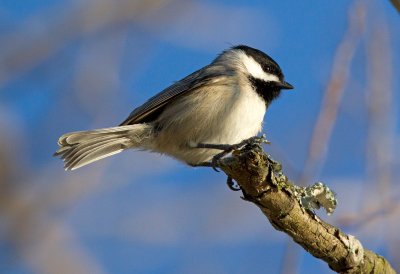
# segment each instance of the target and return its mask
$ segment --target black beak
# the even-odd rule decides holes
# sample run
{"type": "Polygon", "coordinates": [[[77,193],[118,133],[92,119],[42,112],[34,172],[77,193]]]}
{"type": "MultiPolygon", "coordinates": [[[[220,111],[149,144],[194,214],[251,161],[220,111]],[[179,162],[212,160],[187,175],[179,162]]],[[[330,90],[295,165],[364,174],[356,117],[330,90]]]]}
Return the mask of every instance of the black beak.
{"type": "Polygon", "coordinates": [[[290,84],[287,82],[283,81],[283,82],[276,83],[276,86],[281,89],[293,89],[294,87],[290,84]]]}

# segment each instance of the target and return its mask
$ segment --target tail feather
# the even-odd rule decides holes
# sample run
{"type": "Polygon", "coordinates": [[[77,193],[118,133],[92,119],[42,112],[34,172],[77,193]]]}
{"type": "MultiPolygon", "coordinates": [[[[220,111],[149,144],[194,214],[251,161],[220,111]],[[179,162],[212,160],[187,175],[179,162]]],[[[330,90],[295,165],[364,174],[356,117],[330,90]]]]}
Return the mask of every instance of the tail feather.
{"type": "Polygon", "coordinates": [[[105,135],[118,134],[122,134],[134,130],[134,128],[141,128],[145,126],[147,126],[143,124],[139,124],[135,125],[132,125],[115,127],[96,129],[96,130],[72,132],[65,134],[59,138],[58,143],[61,147],[63,145],[74,144],[90,140],[97,137],[101,137],[105,135]]]}
{"type": "Polygon", "coordinates": [[[93,162],[107,157],[118,153],[129,147],[120,142],[122,140],[114,140],[116,141],[106,143],[98,147],[94,147],[93,149],[82,154],[78,154],[73,157],[65,162],[67,166],[72,167],[69,169],[73,170],[93,162]]]}
{"type": "Polygon", "coordinates": [[[99,129],[90,131],[83,131],[67,133],[60,137],[58,141],[60,148],[54,155],[59,156],[65,163],[65,170],[73,170],[93,162],[118,153],[129,148],[141,147],[146,138],[150,137],[151,130],[151,126],[144,124],[137,124],[135,125],[122,126],[116,127],[99,129]]]}
{"type": "Polygon", "coordinates": [[[103,137],[105,136],[101,137],[93,138],[92,140],[88,140],[84,142],[76,143],[75,143],[75,145],[67,145],[59,149],[61,150],[68,149],[68,151],[61,151],[62,155],[61,154],[61,159],[71,158],[73,154],[74,155],[81,154],[87,151],[88,150],[92,149],[97,146],[99,146],[111,140],[115,140],[118,136],[103,137]],[[80,144],[78,147],[76,144],[80,144]]]}
{"type": "Polygon", "coordinates": [[[117,141],[119,140],[114,138],[112,140],[108,139],[108,140],[100,141],[94,142],[96,143],[91,142],[87,144],[82,144],[73,148],[71,148],[69,152],[65,153],[61,158],[67,163],[65,164],[70,164],[77,160],[81,160],[84,157],[94,152],[99,149],[104,145],[108,145],[112,142],[117,141]]]}

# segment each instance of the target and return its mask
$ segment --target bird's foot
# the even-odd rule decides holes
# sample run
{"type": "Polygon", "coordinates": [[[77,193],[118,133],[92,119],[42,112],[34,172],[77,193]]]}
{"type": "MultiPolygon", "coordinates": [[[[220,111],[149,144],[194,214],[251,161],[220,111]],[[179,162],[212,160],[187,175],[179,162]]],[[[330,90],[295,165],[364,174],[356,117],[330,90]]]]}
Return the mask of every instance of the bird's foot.
{"type": "Polygon", "coordinates": [[[212,167],[215,171],[219,172],[217,168],[218,166],[218,161],[225,156],[230,153],[236,150],[239,150],[247,146],[260,146],[265,143],[265,144],[269,144],[270,143],[266,138],[265,134],[264,133],[261,137],[255,136],[244,140],[239,143],[231,145],[227,144],[213,144],[199,143],[194,147],[199,148],[213,149],[222,150],[222,152],[215,155],[212,159],[211,163],[208,165],[205,163],[200,163],[199,166],[208,166],[212,167]]]}
{"type": "MultiPolygon", "coordinates": [[[[199,148],[212,149],[223,150],[212,158],[211,162],[204,162],[196,164],[190,166],[212,167],[215,171],[219,172],[218,168],[217,170],[219,160],[228,154],[234,151],[242,149],[245,147],[252,147],[257,146],[261,147],[262,144],[267,144],[271,143],[266,139],[265,133],[261,137],[255,136],[244,140],[239,143],[231,145],[227,144],[215,144],[199,143],[195,145],[195,148],[199,148]]],[[[232,178],[228,176],[227,179],[227,184],[230,189],[234,191],[238,191],[241,190],[240,186],[234,182],[232,178]]]]}

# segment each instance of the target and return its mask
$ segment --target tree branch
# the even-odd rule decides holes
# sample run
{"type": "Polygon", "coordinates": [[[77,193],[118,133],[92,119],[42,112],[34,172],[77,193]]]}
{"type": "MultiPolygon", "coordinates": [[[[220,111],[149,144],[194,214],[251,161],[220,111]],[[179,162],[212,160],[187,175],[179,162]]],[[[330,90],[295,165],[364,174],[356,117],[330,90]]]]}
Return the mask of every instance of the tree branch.
{"type": "MultiPolygon", "coordinates": [[[[238,183],[242,190],[244,199],[257,205],[268,219],[275,229],[282,231],[290,236],[295,242],[299,244],[310,254],[327,262],[330,268],[337,272],[344,273],[395,273],[388,262],[382,257],[362,247],[361,243],[353,235],[347,235],[337,228],[319,219],[310,209],[324,206],[328,212],[333,210],[337,200],[333,199],[330,209],[328,202],[325,206],[322,200],[315,198],[313,206],[302,204],[303,198],[307,198],[304,189],[293,185],[281,171],[280,165],[269,158],[258,145],[252,148],[246,147],[239,151],[235,151],[231,157],[221,159],[218,164],[224,172],[238,183]]],[[[326,196],[327,197],[330,191],[327,187],[326,196]]],[[[323,185],[319,183],[317,187],[323,185]]]]}
{"type": "Polygon", "coordinates": [[[396,9],[400,14],[400,0],[390,0],[392,4],[396,9]]]}

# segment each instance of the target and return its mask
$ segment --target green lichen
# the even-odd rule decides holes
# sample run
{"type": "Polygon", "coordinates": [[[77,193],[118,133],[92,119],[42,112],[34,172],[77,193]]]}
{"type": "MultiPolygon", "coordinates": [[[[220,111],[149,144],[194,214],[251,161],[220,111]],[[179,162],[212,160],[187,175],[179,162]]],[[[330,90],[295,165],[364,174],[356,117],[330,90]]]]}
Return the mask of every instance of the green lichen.
{"type": "Polygon", "coordinates": [[[317,210],[323,207],[328,215],[333,213],[337,205],[337,201],[334,192],[327,186],[321,182],[318,182],[311,186],[303,187],[297,186],[290,182],[287,177],[283,174],[282,165],[278,162],[274,160],[268,154],[268,163],[272,172],[273,172],[274,178],[273,182],[279,190],[284,190],[291,194],[295,196],[303,208],[307,210],[317,210]]]}
{"type": "Polygon", "coordinates": [[[301,205],[306,209],[311,211],[323,207],[328,215],[333,213],[337,205],[337,201],[334,192],[327,186],[321,182],[318,182],[313,185],[306,187],[300,187],[296,186],[296,196],[301,205]]]}

